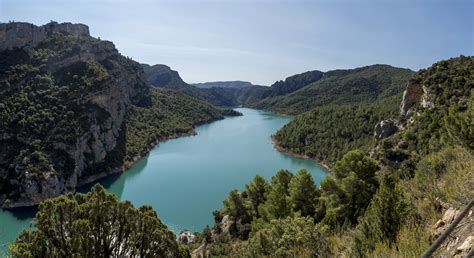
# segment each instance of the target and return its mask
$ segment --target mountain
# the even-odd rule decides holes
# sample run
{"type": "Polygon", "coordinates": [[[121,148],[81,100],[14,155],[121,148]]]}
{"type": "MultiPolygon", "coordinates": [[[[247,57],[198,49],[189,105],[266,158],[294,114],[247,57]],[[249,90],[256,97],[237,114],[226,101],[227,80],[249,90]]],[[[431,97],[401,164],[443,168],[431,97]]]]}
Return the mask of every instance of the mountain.
{"type": "Polygon", "coordinates": [[[273,97],[287,94],[295,91],[312,83],[321,79],[324,73],[320,71],[314,70],[316,71],[310,71],[295,75],[288,77],[283,81],[282,80],[278,81],[271,85],[269,90],[264,94],[263,98],[273,97]]]}
{"type": "Polygon", "coordinates": [[[380,120],[398,113],[403,91],[409,79],[414,73],[409,70],[383,65],[376,65],[348,70],[338,70],[325,73],[321,79],[289,95],[278,98],[282,102],[276,102],[269,108],[289,113],[298,114],[293,120],[278,131],[273,138],[277,148],[315,159],[329,167],[333,166],[344,154],[353,149],[360,149],[367,151],[374,145],[373,136],[373,130],[380,120]],[[284,102],[288,106],[282,106],[284,102]]]}
{"type": "Polygon", "coordinates": [[[246,81],[218,81],[214,82],[196,83],[190,84],[192,85],[199,88],[236,88],[238,89],[248,87],[258,86],[246,81]]]}
{"type": "Polygon", "coordinates": [[[147,82],[153,85],[165,88],[171,89],[178,90],[189,87],[189,85],[184,82],[177,71],[172,70],[169,66],[158,64],[152,66],[145,64],[140,64],[143,68],[147,82]]]}
{"type": "MultiPolygon", "coordinates": [[[[336,161],[329,176],[316,185],[310,173],[302,169],[295,173],[285,170],[278,171],[269,181],[258,175],[246,185],[244,191],[232,190],[223,202],[223,207],[213,213],[215,224],[210,231],[208,227],[202,234],[209,240],[196,248],[192,255],[257,257],[261,256],[310,257],[326,256],[371,257],[419,257],[453,222],[472,201],[474,194],[474,135],[473,131],[474,117],[474,57],[461,56],[435,63],[430,67],[411,74],[405,82],[403,94],[385,90],[396,95],[384,94],[370,95],[365,92],[366,102],[356,94],[352,102],[337,95],[329,99],[336,101],[330,105],[320,106],[295,117],[281,137],[287,137],[290,143],[296,141],[301,149],[317,152],[319,148],[345,148],[349,142],[367,138],[366,131],[370,131],[373,143],[364,150],[350,150],[336,161]],[[324,137],[330,140],[317,146],[313,144],[324,137]],[[390,109],[385,115],[383,109],[390,109]]],[[[435,253],[441,256],[467,256],[471,248],[472,222],[467,214],[450,234],[451,238],[441,245],[435,253]]],[[[336,72],[346,80],[349,73],[369,73],[357,69],[336,72]]],[[[378,91],[369,83],[361,83],[362,92],[365,87],[378,91]]],[[[387,71],[394,70],[388,67],[375,67],[387,71]]],[[[327,92],[320,91],[323,97],[327,97],[327,92]]],[[[356,91],[354,86],[345,89],[356,91]]]]}
{"type": "MultiPolygon", "coordinates": [[[[185,83],[181,78],[177,72],[164,65],[155,65],[151,66],[147,65],[142,65],[144,68],[145,76],[148,82],[153,86],[158,87],[177,90],[185,94],[210,103],[217,106],[226,107],[232,107],[246,104],[250,102],[255,101],[261,98],[264,91],[268,90],[268,87],[255,85],[248,87],[211,87],[201,88],[185,83]]],[[[230,83],[235,85],[235,82],[230,83]]]]}
{"type": "Polygon", "coordinates": [[[220,118],[232,112],[222,110],[180,94],[150,89],[140,64],[121,55],[112,42],[100,40],[90,36],[87,25],[52,22],[42,26],[13,22],[0,25],[0,147],[0,206],[9,208],[34,205],[44,200],[110,174],[122,171],[147,150],[142,144],[147,144],[147,148],[161,139],[192,131],[194,125],[220,118]],[[142,135],[141,142],[137,142],[132,132],[142,135]],[[144,113],[133,115],[133,119],[126,121],[137,109],[144,113]],[[158,117],[147,115],[147,110],[154,110],[158,117]],[[148,127],[142,127],[142,118],[147,119],[148,127]],[[179,121],[167,125],[168,121],[179,121]]]}
{"type": "Polygon", "coordinates": [[[404,88],[405,83],[414,72],[407,69],[398,68],[386,65],[373,65],[354,69],[329,71],[322,74],[316,70],[310,78],[317,80],[307,85],[298,87],[299,89],[284,95],[274,96],[267,97],[263,99],[250,104],[251,107],[269,110],[281,113],[292,114],[298,114],[309,110],[318,106],[329,104],[346,104],[375,101],[378,97],[389,97],[400,93],[404,88]]]}

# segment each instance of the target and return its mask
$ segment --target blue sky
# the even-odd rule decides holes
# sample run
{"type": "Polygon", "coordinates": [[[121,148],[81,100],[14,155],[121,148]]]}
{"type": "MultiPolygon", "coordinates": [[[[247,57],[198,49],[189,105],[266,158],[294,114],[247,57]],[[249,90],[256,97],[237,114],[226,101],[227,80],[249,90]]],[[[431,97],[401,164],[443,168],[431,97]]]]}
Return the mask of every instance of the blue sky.
{"type": "Polygon", "coordinates": [[[342,68],[351,68],[378,63],[382,63],[416,70],[429,66],[438,60],[460,55],[474,55],[474,0],[448,0],[444,1],[430,0],[370,0],[270,1],[160,1],[142,0],[132,1],[116,0],[78,1],[0,0],[0,21],[5,22],[10,20],[30,22],[39,25],[50,21],[84,23],[88,25],[93,36],[113,41],[121,53],[143,63],[154,64],[166,64],[179,71],[184,80],[191,83],[196,82],[224,80],[246,80],[258,84],[269,85],[288,76],[310,70],[328,70],[342,68]]]}

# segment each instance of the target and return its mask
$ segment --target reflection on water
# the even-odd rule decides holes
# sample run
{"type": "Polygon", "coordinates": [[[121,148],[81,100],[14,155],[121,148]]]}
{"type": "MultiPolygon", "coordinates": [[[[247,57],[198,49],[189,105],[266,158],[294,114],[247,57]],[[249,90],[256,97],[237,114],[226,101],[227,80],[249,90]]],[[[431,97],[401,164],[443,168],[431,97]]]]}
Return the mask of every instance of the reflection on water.
{"type": "MultiPolygon", "coordinates": [[[[270,136],[289,121],[290,117],[281,116],[266,112],[243,108],[238,110],[245,116],[228,118],[198,127],[196,136],[183,137],[163,142],[126,172],[110,176],[98,181],[121,199],[131,200],[135,207],[142,205],[151,205],[157,212],[161,220],[176,232],[185,229],[200,231],[208,224],[212,226],[213,220],[212,212],[222,206],[222,202],[232,188],[244,190],[246,184],[258,173],[268,180],[280,169],[287,169],[294,172],[302,168],[307,169],[318,184],[327,174],[323,168],[312,161],[293,157],[277,151],[273,148],[270,136]]],[[[13,240],[20,230],[27,227],[34,213],[11,212],[0,210],[0,239],[1,243],[13,240]]],[[[94,184],[90,184],[78,190],[82,192],[88,191],[94,184]]]]}

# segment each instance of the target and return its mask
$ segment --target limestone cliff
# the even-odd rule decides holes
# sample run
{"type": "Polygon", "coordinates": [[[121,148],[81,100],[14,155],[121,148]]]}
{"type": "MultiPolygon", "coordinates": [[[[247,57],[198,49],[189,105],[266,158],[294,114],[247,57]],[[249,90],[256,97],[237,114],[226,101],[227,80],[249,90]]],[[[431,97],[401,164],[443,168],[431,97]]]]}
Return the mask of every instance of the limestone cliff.
{"type": "Polygon", "coordinates": [[[113,172],[121,171],[125,145],[123,127],[125,115],[133,105],[145,106],[150,103],[149,87],[144,78],[142,67],[138,63],[120,55],[112,42],[98,40],[90,36],[88,27],[82,24],[58,23],[53,22],[42,26],[37,26],[27,23],[16,23],[0,24],[0,130],[0,206],[9,208],[34,205],[46,198],[52,197],[113,172]]]}
{"type": "Polygon", "coordinates": [[[4,23],[0,24],[0,51],[7,49],[26,47],[26,46],[33,47],[46,40],[46,38],[54,33],[68,34],[77,37],[85,37],[90,36],[88,26],[81,24],[63,23],[59,24],[56,22],[52,22],[42,26],[37,26],[29,23],[21,22],[12,22],[10,23],[4,23]]]}

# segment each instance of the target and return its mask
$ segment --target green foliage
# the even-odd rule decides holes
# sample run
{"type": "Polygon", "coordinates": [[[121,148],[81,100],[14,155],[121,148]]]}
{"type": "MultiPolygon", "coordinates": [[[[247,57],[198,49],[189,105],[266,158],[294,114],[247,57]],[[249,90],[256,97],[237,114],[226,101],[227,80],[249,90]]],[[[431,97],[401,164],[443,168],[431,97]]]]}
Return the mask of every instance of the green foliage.
{"type": "Polygon", "coordinates": [[[250,214],[250,211],[246,205],[244,199],[241,194],[238,190],[235,189],[230,191],[228,198],[224,202],[225,212],[230,216],[232,220],[232,224],[230,226],[229,233],[235,237],[239,237],[244,239],[248,237],[249,231],[249,224],[252,218],[250,214]]]}
{"type": "Polygon", "coordinates": [[[423,157],[431,153],[436,152],[448,146],[461,145],[473,151],[474,109],[473,104],[474,94],[474,57],[461,56],[436,63],[429,68],[420,71],[412,78],[411,84],[426,88],[425,99],[431,100],[432,106],[424,108],[420,105],[414,108],[417,115],[410,116],[404,131],[386,139],[377,149],[376,156],[381,163],[392,169],[405,169],[408,176],[413,176],[416,166],[412,164],[405,168],[401,166],[410,162],[415,164],[423,157]]]}
{"type": "Polygon", "coordinates": [[[251,183],[246,185],[246,192],[251,204],[252,210],[252,215],[256,217],[257,219],[260,217],[259,210],[258,210],[260,205],[264,203],[266,201],[266,197],[269,187],[269,186],[265,179],[261,176],[257,174],[251,183]]]}
{"type": "Polygon", "coordinates": [[[276,133],[274,137],[276,143],[281,147],[291,152],[308,156],[331,166],[347,152],[354,149],[361,149],[367,151],[374,145],[373,131],[376,124],[382,120],[398,113],[400,101],[405,84],[412,72],[408,70],[378,65],[350,70],[345,70],[332,73],[320,80],[286,96],[281,97],[268,107],[263,107],[285,113],[298,114],[295,118],[276,133]]]}
{"type": "Polygon", "coordinates": [[[283,95],[293,92],[301,88],[321,79],[324,73],[320,71],[314,70],[316,71],[310,71],[303,73],[291,76],[287,78],[283,81],[278,81],[271,85],[271,87],[264,93],[262,97],[266,98],[283,95]]]}
{"type": "Polygon", "coordinates": [[[271,181],[272,185],[280,184],[282,185],[286,195],[289,195],[289,185],[293,176],[293,174],[288,170],[281,169],[273,176],[272,177],[271,181]]]}
{"type": "Polygon", "coordinates": [[[246,257],[313,257],[326,256],[328,252],[324,234],[318,227],[311,218],[295,216],[277,220],[273,220],[264,228],[260,230],[235,252],[237,256],[246,257]]]}
{"type": "MultiPolygon", "coordinates": [[[[27,180],[41,181],[46,172],[51,172],[59,178],[66,178],[72,174],[74,167],[74,162],[67,152],[68,147],[76,144],[79,137],[85,134],[96,121],[101,125],[105,122],[103,118],[108,118],[105,111],[87,97],[103,90],[111,86],[113,79],[104,65],[93,58],[94,54],[104,51],[104,44],[92,38],[84,37],[79,38],[66,35],[54,33],[40,45],[28,51],[24,49],[5,50],[0,52],[0,119],[0,130],[2,134],[0,155],[2,159],[0,163],[0,194],[6,194],[8,199],[14,200],[24,189],[27,180]],[[57,64],[62,60],[83,53],[92,57],[86,61],[81,60],[74,62],[57,64]]],[[[120,62],[121,56],[117,53],[110,55],[110,59],[120,62]]],[[[135,64],[124,62],[121,67],[132,70],[135,64]]]]}
{"type": "Polygon", "coordinates": [[[291,201],[285,188],[281,183],[277,182],[278,183],[272,183],[271,190],[268,194],[266,202],[263,205],[259,206],[260,212],[267,221],[274,219],[287,218],[292,212],[291,201]]]}
{"type": "Polygon", "coordinates": [[[304,169],[299,171],[291,180],[289,186],[289,192],[290,198],[294,211],[300,212],[301,216],[314,216],[315,212],[317,198],[319,195],[313,179],[310,173],[304,169]]]}
{"type": "Polygon", "coordinates": [[[293,114],[298,114],[312,109],[319,106],[330,104],[348,104],[369,103],[379,99],[397,95],[403,92],[406,82],[413,72],[407,69],[396,68],[386,65],[374,65],[348,70],[337,70],[326,72],[322,78],[298,90],[286,95],[267,98],[252,104],[253,107],[275,111],[280,113],[293,114]]]}
{"type": "Polygon", "coordinates": [[[224,115],[239,115],[231,110],[223,110],[215,108],[211,105],[175,91],[157,88],[151,89],[152,98],[150,107],[134,107],[128,112],[126,120],[126,160],[131,160],[137,155],[143,155],[147,153],[153,145],[162,140],[175,137],[192,132],[195,126],[215,120],[222,119],[224,115]]]}
{"type": "Polygon", "coordinates": [[[108,193],[101,185],[95,185],[88,194],[72,193],[47,200],[40,204],[39,209],[34,222],[35,228],[31,230],[26,230],[21,233],[14,244],[10,246],[10,252],[13,257],[109,257],[132,256],[149,257],[153,256],[170,257],[185,257],[190,255],[186,249],[178,244],[173,233],[159,220],[155,211],[149,206],[143,206],[135,209],[129,201],[120,202],[115,195],[108,193]]]}
{"type": "Polygon", "coordinates": [[[397,240],[397,235],[399,231],[404,223],[408,213],[408,204],[400,188],[396,186],[396,182],[393,177],[383,176],[380,187],[374,195],[366,212],[360,219],[356,231],[356,235],[353,244],[352,250],[356,256],[362,256],[374,250],[377,243],[385,243],[389,245],[395,244],[397,240]]]}
{"type": "Polygon", "coordinates": [[[376,171],[375,161],[368,157],[361,150],[355,150],[347,153],[341,160],[337,161],[334,170],[334,178],[329,177],[321,182],[322,198],[326,204],[326,214],[322,222],[334,228],[346,222],[353,224],[357,223],[357,219],[364,212],[377,188],[377,181],[375,177],[375,169],[376,171]]]}
{"type": "MultiPolygon", "coordinates": [[[[254,257],[306,257],[338,255],[345,256],[390,257],[406,257],[419,256],[432,242],[432,227],[442,214],[441,206],[463,207],[473,196],[474,163],[472,140],[473,131],[472,87],[473,57],[460,57],[437,63],[430,68],[417,73],[412,81],[424,86],[433,102],[433,108],[416,107],[415,116],[400,119],[404,126],[402,130],[372,146],[370,140],[373,124],[367,125],[367,121],[375,122],[395,113],[400,92],[397,87],[387,87],[376,97],[377,101],[371,104],[365,103],[359,97],[364,96],[369,99],[375,95],[363,93],[369,88],[374,89],[371,83],[384,77],[347,80],[341,84],[359,92],[351,98],[343,92],[331,100],[336,102],[353,101],[359,103],[347,105],[333,104],[327,107],[318,107],[310,112],[298,116],[275,136],[276,142],[292,143],[284,147],[296,152],[323,159],[336,161],[332,170],[333,174],[322,181],[320,189],[316,189],[310,178],[301,171],[295,177],[288,171],[281,170],[274,176],[264,203],[258,206],[262,217],[251,221],[251,230],[248,240],[236,242],[231,238],[221,241],[218,246],[235,247],[227,249],[223,255],[254,257]],[[369,151],[374,159],[368,157],[364,151],[357,150],[347,152],[341,159],[336,150],[342,146],[362,146],[365,151],[369,151]],[[332,147],[329,142],[318,145],[314,143],[325,138],[337,143],[332,147]],[[318,235],[316,243],[298,236],[318,235]],[[366,138],[358,143],[346,143],[351,138],[366,138]],[[321,134],[333,130],[341,130],[336,134],[321,134]],[[305,220],[306,227],[296,221],[305,220]],[[318,253],[313,253],[313,246],[317,247],[318,253]],[[333,128],[324,125],[332,122],[333,128]],[[351,122],[344,123],[345,118],[351,122]]],[[[301,91],[310,96],[311,90],[321,93],[316,103],[327,100],[328,93],[322,91],[325,78],[313,84],[322,87],[308,86],[291,94],[289,98],[274,106],[290,104],[289,112],[298,112],[305,100],[301,91]]],[[[404,84],[407,75],[400,74],[391,86],[404,84]]],[[[242,195],[244,207],[251,207],[245,191],[242,195]]],[[[352,71],[338,71],[333,76],[348,76],[352,71]]],[[[357,71],[364,73],[364,68],[357,71]]],[[[333,84],[337,90],[339,85],[333,84]]]]}

